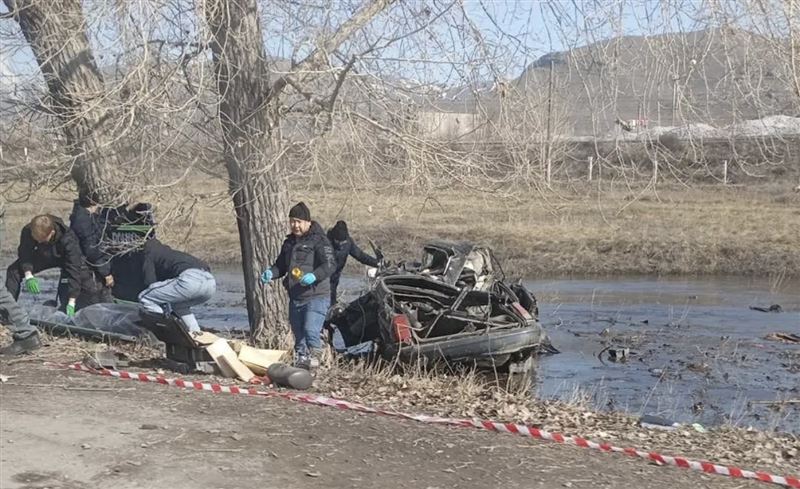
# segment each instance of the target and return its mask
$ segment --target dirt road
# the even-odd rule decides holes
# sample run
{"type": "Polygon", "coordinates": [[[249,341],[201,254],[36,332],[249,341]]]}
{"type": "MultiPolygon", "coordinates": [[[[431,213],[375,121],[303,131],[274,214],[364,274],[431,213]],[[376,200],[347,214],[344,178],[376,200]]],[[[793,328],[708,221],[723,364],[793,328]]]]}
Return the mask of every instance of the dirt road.
{"type": "Polygon", "coordinates": [[[0,386],[0,488],[65,489],[96,487],[136,488],[218,488],[409,487],[413,488],[508,487],[636,487],[640,488],[695,487],[721,488],[764,487],[768,485],[655,466],[639,460],[486,432],[426,426],[407,421],[305,405],[278,399],[226,396],[109,379],[79,373],[50,370],[34,361],[0,365],[2,374],[13,377],[0,386]]]}

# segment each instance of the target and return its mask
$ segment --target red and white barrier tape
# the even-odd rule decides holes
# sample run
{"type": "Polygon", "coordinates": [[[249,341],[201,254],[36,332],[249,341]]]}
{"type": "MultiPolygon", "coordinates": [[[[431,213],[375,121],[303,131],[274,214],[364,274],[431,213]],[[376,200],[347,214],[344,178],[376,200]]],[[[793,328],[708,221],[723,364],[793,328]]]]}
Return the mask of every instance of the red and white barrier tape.
{"type": "Polygon", "coordinates": [[[734,466],[724,466],[704,461],[696,461],[681,457],[663,455],[631,448],[620,448],[607,443],[599,443],[576,436],[566,436],[559,433],[546,431],[524,425],[509,423],[501,423],[490,420],[445,418],[420,414],[416,415],[379,409],[364,405],[313,394],[306,394],[273,390],[265,391],[252,387],[246,388],[194,381],[188,381],[125,371],[91,369],[80,363],[68,365],[49,365],[105,376],[173,386],[191,390],[258,396],[275,397],[311,404],[334,407],[338,409],[385,415],[418,421],[423,423],[475,428],[490,431],[515,434],[523,436],[607,452],[615,452],[652,461],[660,465],[669,465],[707,473],[760,481],[800,489],[800,477],[778,476],[764,472],[744,470],[734,466]]]}

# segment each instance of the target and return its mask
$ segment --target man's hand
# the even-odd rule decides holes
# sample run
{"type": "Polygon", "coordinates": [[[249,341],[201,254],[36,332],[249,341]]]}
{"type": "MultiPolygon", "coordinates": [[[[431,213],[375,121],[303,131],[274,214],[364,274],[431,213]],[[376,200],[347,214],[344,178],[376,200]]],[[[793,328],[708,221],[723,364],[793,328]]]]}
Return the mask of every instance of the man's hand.
{"type": "Polygon", "coordinates": [[[272,279],[273,275],[270,269],[266,269],[262,274],[260,278],[262,284],[268,284],[272,279]]]}
{"type": "Polygon", "coordinates": [[[70,298],[66,307],[66,313],[68,317],[74,317],[76,312],[75,309],[76,299],[72,298],[70,298]]]}
{"type": "Polygon", "coordinates": [[[113,275],[109,275],[104,278],[105,282],[105,286],[108,288],[113,288],[115,283],[113,275]]]}
{"type": "Polygon", "coordinates": [[[31,293],[36,295],[40,293],[40,288],[38,280],[35,276],[28,272],[25,278],[25,286],[27,290],[31,293]]]}
{"type": "Polygon", "coordinates": [[[312,273],[307,273],[301,278],[300,283],[301,284],[305,286],[309,286],[316,282],[316,276],[312,273]]]}

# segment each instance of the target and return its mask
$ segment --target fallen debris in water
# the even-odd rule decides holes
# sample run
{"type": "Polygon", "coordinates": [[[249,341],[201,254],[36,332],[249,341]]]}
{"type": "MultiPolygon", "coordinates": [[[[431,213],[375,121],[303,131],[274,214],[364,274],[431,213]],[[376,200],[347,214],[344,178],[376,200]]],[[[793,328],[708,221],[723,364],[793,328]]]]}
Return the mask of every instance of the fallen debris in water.
{"type": "Polygon", "coordinates": [[[621,348],[613,349],[613,348],[608,350],[609,360],[613,362],[619,362],[623,363],[627,362],[628,358],[630,354],[630,348],[621,348]]]}
{"type": "Polygon", "coordinates": [[[761,312],[773,312],[778,313],[782,312],[782,308],[781,306],[777,304],[773,304],[768,307],[754,306],[750,306],[750,309],[753,310],[761,312]]]}
{"type": "Polygon", "coordinates": [[[797,404],[800,404],[800,399],[786,399],[788,400],[765,401],[750,401],[750,404],[773,405],[797,404]]]}
{"type": "Polygon", "coordinates": [[[774,341],[778,341],[786,343],[791,343],[800,344],[800,335],[793,334],[789,333],[776,332],[770,333],[765,336],[764,339],[774,341]]]}

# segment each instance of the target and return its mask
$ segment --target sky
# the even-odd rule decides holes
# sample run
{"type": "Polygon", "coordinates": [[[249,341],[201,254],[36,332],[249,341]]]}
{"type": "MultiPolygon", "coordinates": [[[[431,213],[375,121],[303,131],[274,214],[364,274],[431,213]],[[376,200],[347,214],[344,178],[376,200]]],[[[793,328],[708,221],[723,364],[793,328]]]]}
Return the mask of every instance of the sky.
{"type": "MultiPolygon", "coordinates": [[[[526,66],[548,52],[560,51],[621,35],[636,35],[695,30],[709,24],[701,14],[705,10],[706,0],[464,0],[465,12],[478,28],[492,49],[506,61],[492,69],[501,70],[500,77],[511,78],[518,76],[526,66]]],[[[29,49],[20,37],[17,43],[0,42],[0,89],[8,90],[15,82],[30,80],[31,74],[38,74],[38,68],[29,49]]],[[[406,66],[396,66],[397,71],[407,70],[425,78],[445,80],[449,77],[441,62],[447,59],[440,53],[433,53],[428,64],[411,63],[406,66]]],[[[101,35],[109,29],[101,26],[94,30],[101,34],[94,47],[98,58],[113,48],[113,35],[101,35]]],[[[289,45],[295,42],[291,37],[279,45],[267,46],[273,52],[290,52],[289,45]]],[[[1,20],[1,36],[15,28],[11,20],[1,20]]],[[[445,4],[450,0],[406,0],[424,6],[426,1],[438,5],[445,4]]],[[[354,0],[309,0],[320,2],[349,2],[358,5],[354,0]]],[[[458,35],[438,29],[437,35],[445,37],[458,35]]],[[[102,4],[104,0],[83,0],[102,4]]],[[[280,12],[273,18],[281,23],[280,12]]],[[[289,32],[298,32],[295,24],[289,32]]],[[[149,5],[144,0],[135,5],[149,5]]],[[[184,3],[191,0],[177,0],[184,3]]]]}

